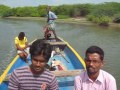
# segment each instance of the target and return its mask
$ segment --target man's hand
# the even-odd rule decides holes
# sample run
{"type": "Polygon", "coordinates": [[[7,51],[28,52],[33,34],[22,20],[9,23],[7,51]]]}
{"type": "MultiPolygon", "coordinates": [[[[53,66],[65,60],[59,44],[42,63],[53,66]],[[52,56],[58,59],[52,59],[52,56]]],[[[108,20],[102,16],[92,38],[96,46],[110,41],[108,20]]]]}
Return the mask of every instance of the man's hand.
{"type": "Polygon", "coordinates": [[[42,83],[41,88],[41,90],[46,90],[47,86],[46,83],[42,83]]]}

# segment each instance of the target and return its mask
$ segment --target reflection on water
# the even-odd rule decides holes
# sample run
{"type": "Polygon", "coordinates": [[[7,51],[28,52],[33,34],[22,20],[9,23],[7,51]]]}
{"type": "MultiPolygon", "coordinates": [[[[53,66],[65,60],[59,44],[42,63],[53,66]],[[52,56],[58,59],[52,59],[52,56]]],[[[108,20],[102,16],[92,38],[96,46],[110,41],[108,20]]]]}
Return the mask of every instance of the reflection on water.
{"type": "MultiPolygon", "coordinates": [[[[120,47],[119,49],[120,43],[120,30],[117,28],[109,28],[94,26],[88,26],[71,24],[67,24],[57,23],[56,31],[57,35],[58,35],[63,38],[71,44],[84,59],[84,54],[86,49],[90,46],[93,45],[97,45],[104,49],[105,53],[105,64],[103,69],[109,72],[116,78],[117,82],[118,90],[120,89],[120,77],[119,70],[120,66],[119,64],[120,62],[119,57],[120,47]]],[[[45,22],[36,21],[16,20],[9,20],[1,19],[0,22],[0,44],[0,75],[3,71],[11,61],[14,56],[15,56],[16,52],[14,45],[14,38],[19,32],[23,31],[25,32],[28,39],[30,41],[34,40],[36,38],[42,38],[43,36],[43,27],[45,23],[45,22]]]]}

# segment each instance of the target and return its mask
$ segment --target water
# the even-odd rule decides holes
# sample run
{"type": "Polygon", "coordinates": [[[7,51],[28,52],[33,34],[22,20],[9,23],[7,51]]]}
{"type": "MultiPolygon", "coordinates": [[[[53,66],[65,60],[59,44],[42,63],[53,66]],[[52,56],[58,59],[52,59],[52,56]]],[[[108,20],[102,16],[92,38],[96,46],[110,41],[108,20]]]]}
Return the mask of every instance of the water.
{"type": "MultiPolygon", "coordinates": [[[[71,46],[73,46],[80,55],[84,58],[84,54],[86,49],[90,46],[93,45],[97,45],[104,49],[105,53],[105,60],[103,69],[110,73],[115,77],[117,82],[118,90],[120,89],[120,77],[119,70],[120,66],[119,64],[120,62],[119,57],[120,47],[119,49],[120,43],[120,28],[116,28],[92,26],[79,25],[73,24],[57,23],[56,31],[57,35],[61,37],[65,40],[69,42],[71,46]]],[[[1,75],[3,71],[11,61],[15,55],[16,53],[15,47],[14,44],[14,37],[18,35],[20,33],[18,32],[24,31],[27,37],[29,42],[30,42],[36,38],[42,38],[43,36],[43,27],[45,24],[45,22],[28,20],[14,20],[0,19],[0,42],[0,73],[1,75]]]]}

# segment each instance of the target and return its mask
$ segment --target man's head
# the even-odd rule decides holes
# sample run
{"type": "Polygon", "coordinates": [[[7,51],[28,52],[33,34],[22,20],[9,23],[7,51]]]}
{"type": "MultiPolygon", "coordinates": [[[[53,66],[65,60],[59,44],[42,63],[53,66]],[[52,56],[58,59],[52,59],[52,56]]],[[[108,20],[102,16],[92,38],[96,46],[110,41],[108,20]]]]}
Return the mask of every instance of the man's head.
{"type": "Polygon", "coordinates": [[[46,10],[49,11],[51,10],[51,6],[47,6],[46,10]]]}
{"type": "Polygon", "coordinates": [[[90,53],[91,54],[96,53],[100,55],[100,58],[103,62],[104,56],[104,52],[100,47],[96,46],[93,46],[89,47],[86,51],[85,57],[86,56],[87,58],[87,54],[90,53]]]}
{"type": "Polygon", "coordinates": [[[93,46],[89,47],[86,51],[85,58],[86,68],[88,72],[88,74],[94,74],[99,73],[100,68],[103,66],[104,52],[100,47],[96,46],[93,46]]]}
{"type": "Polygon", "coordinates": [[[46,43],[45,42],[43,39],[39,39],[35,41],[35,43],[34,41],[30,47],[30,51],[32,63],[31,65],[33,72],[38,74],[42,72],[44,69],[47,63],[48,62],[51,55],[51,51],[52,51],[50,44],[46,43]]]}
{"type": "Polygon", "coordinates": [[[18,36],[19,40],[23,40],[25,36],[25,33],[24,32],[20,32],[18,36]]]}

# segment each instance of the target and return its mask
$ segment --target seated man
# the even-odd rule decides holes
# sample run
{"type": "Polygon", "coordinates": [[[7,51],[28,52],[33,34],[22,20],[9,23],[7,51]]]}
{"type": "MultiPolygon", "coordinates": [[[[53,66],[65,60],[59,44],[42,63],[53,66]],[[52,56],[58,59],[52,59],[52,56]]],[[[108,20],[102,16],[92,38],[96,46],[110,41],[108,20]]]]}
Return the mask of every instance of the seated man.
{"type": "Polygon", "coordinates": [[[16,37],[15,38],[15,43],[18,55],[27,62],[28,62],[26,59],[28,55],[29,50],[28,46],[29,47],[27,38],[25,37],[25,33],[24,32],[20,32],[18,36],[16,37]]]}
{"type": "Polygon", "coordinates": [[[53,74],[47,69],[46,68],[47,63],[49,60],[51,53],[51,49],[52,51],[50,44],[46,43],[44,40],[40,39],[39,39],[35,41],[34,41],[30,47],[31,64],[17,69],[15,70],[14,71],[11,75],[10,79],[9,80],[9,90],[59,90],[58,83],[58,82],[54,74],[53,74]]]}
{"type": "Polygon", "coordinates": [[[85,56],[86,70],[85,70],[80,73],[81,74],[75,77],[74,86],[74,90],[117,90],[116,84],[116,80],[115,79],[112,75],[105,71],[101,69],[103,67],[104,59],[104,53],[103,49],[99,48],[101,47],[95,46],[93,46],[89,47],[86,51],[85,56]]]}

